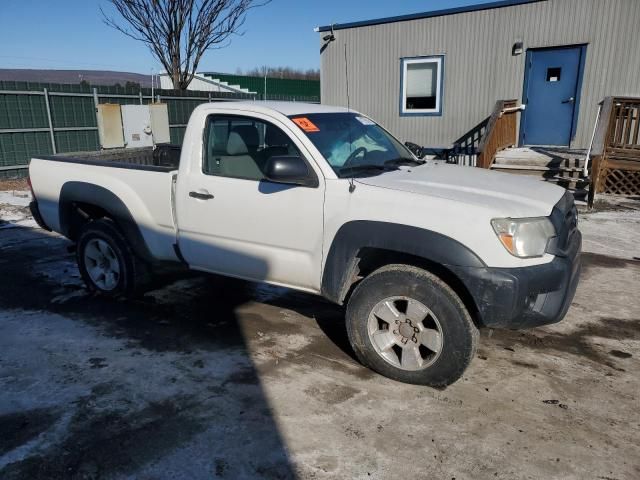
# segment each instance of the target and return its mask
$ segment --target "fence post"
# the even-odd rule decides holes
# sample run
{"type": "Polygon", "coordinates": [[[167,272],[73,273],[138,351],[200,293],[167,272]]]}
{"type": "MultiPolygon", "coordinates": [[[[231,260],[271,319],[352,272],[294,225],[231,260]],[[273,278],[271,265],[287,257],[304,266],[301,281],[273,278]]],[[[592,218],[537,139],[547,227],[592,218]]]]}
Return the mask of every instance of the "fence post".
{"type": "Polygon", "coordinates": [[[161,97],[158,93],[157,98],[157,103],[161,103],[161,97]]]}
{"type": "Polygon", "coordinates": [[[93,89],[93,91],[94,105],[96,109],[96,113],[97,112],[99,101],[97,89],[95,86],[93,89]]]}
{"type": "Polygon", "coordinates": [[[139,92],[139,97],[140,105],[143,105],[143,95],[141,89],[139,92]]]}
{"type": "Polygon", "coordinates": [[[211,94],[209,91],[208,96],[208,102],[211,103],[211,94]]]}
{"type": "Polygon", "coordinates": [[[52,119],[49,98],[48,89],[44,87],[44,97],[47,116],[50,135],[52,149],[53,155],[57,154],[54,129],[52,119]]]}

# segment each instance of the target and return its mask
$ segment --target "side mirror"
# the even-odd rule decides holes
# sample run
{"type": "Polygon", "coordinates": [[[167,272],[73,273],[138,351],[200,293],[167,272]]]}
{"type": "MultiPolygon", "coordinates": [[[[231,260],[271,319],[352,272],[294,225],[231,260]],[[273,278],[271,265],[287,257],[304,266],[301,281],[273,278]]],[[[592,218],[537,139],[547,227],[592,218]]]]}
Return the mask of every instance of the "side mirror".
{"type": "Polygon", "coordinates": [[[425,153],[424,148],[414,143],[410,142],[405,142],[404,146],[405,145],[417,158],[422,159],[425,155],[425,153]]]}
{"type": "Polygon", "coordinates": [[[265,179],[271,182],[283,184],[296,185],[311,187],[316,187],[319,185],[318,180],[314,172],[310,169],[305,161],[300,156],[273,156],[268,160],[265,170],[265,179]]]}

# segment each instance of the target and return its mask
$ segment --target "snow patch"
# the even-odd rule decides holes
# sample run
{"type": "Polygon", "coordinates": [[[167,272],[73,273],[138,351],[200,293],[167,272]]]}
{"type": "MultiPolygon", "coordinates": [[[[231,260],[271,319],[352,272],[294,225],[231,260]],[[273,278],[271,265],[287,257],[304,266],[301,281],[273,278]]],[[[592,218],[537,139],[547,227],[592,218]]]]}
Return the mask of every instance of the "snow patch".
{"type": "Polygon", "coordinates": [[[33,272],[40,276],[47,278],[52,282],[66,287],[75,288],[82,287],[83,283],[77,268],[77,265],[74,259],[47,259],[33,262],[30,267],[33,272]]]}
{"type": "Polygon", "coordinates": [[[31,197],[30,192],[26,191],[0,191],[0,230],[18,227],[29,228],[35,228],[37,225],[31,216],[28,207],[31,197]]]}
{"type": "Polygon", "coordinates": [[[27,207],[31,201],[31,195],[29,191],[18,191],[15,190],[11,191],[0,191],[0,204],[10,205],[15,206],[27,207]]]}
{"type": "Polygon", "coordinates": [[[55,297],[51,299],[51,303],[56,304],[63,304],[74,298],[80,298],[88,296],[89,292],[86,290],[76,290],[68,293],[62,294],[55,297]]]}

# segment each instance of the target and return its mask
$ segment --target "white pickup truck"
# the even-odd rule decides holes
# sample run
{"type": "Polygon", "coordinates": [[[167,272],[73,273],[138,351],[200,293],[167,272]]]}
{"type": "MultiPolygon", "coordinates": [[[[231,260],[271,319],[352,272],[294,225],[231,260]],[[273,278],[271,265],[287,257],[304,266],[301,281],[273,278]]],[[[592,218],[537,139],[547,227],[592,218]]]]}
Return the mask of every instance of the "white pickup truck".
{"type": "Polygon", "coordinates": [[[566,316],[579,280],[581,239],[573,197],[560,187],[518,176],[418,160],[405,146],[367,116],[344,108],[298,103],[232,102],[203,104],[192,112],[178,161],[158,151],[114,151],[32,158],[29,173],[34,197],[31,209],[41,227],[61,233],[76,244],[78,267],[89,289],[109,295],[130,295],[140,291],[153,268],[166,262],[180,262],[191,269],[284,286],[317,294],[346,307],[347,331],[354,351],[364,364],[384,375],[405,382],[443,387],[459,379],[475,354],[479,327],[523,328],[556,322],[566,316]]]}

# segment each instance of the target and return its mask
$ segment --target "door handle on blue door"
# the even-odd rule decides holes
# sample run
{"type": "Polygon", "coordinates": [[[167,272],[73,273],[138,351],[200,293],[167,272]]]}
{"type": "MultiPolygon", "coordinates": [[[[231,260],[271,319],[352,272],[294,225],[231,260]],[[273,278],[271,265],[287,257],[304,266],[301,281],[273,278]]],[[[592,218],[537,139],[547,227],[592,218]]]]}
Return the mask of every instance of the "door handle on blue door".
{"type": "Polygon", "coordinates": [[[201,200],[206,200],[213,199],[214,195],[207,193],[203,193],[195,191],[190,191],[189,194],[190,197],[201,200]]]}
{"type": "Polygon", "coordinates": [[[575,102],[575,98],[574,97],[570,97],[570,98],[562,102],[564,104],[569,103],[573,103],[575,102]]]}

